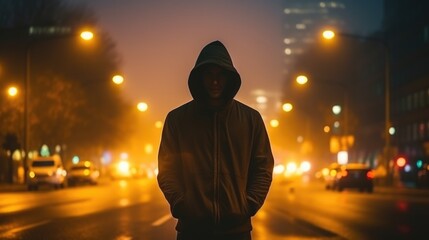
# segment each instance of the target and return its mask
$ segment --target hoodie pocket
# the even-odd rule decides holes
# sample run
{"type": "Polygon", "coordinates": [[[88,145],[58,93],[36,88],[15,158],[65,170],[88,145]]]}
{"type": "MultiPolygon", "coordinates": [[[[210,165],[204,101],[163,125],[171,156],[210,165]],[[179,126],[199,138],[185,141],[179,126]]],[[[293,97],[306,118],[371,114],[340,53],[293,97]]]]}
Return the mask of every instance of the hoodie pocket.
{"type": "Polygon", "coordinates": [[[172,216],[178,219],[180,218],[184,218],[185,216],[186,211],[185,202],[182,200],[178,202],[173,206],[172,205],[171,210],[172,216]]]}
{"type": "Polygon", "coordinates": [[[247,208],[248,214],[251,218],[252,217],[256,214],[260,207],[259,203],[255,200],[249,196],[247,196],[247,208]]]}

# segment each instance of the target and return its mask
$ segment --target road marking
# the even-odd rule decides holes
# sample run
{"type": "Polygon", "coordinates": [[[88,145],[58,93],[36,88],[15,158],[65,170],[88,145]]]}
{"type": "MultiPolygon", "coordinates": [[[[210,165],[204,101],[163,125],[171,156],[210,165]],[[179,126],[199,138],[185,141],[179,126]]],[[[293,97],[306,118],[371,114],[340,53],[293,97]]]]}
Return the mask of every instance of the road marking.
{"type": "Polygon", "coordinates": [[[167,214],[165,215],[154,222],[153,221],[152,226],[159,226],[166,222],[167,221],[171,218],[171,215],[169,214],[167,214]]]}
{"type": "Polygon", "coordinates": [[[0,234],[0,236],[9,236],[15,233],[25,230],[41,225],[45,224],[51,221],[49,220],[45,220],[40,222],[27,225],[25,225],[21,227],[14,228],[10,230],[5,232],[2,234],[0,234]]]}

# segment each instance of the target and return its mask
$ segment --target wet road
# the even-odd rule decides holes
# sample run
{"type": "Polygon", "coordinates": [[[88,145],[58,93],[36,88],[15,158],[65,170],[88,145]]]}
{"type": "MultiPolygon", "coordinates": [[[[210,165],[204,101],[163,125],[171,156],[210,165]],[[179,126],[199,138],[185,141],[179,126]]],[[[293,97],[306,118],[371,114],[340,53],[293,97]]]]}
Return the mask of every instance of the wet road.
{"type": "MultiPolygon", "coordinates": [[[[45,189],[35,192],[23,191],[0,193],[0,239],[113,239],[117,240],[130,239],[175,239],[175,220],[170,216],[168,206],[157,186],[154,178],[125,181],[105,181],[96,186],[81,186],[59,190],[45,189]]],[[[353,191],[335,192],[325,190],[320,183],[307,183],[299,181],[291,184],[276,180],[273,184],[265,205],[253,220],[254,230],[252,234],[254,240],[301,239],[385,239],[395,237],[395,239],[409,239],[425,232],[425,220],[429,219],[429,196],[428,191],[394,189],[396,190],[375,189],[374,194],[362,193],[353,191]]]]}

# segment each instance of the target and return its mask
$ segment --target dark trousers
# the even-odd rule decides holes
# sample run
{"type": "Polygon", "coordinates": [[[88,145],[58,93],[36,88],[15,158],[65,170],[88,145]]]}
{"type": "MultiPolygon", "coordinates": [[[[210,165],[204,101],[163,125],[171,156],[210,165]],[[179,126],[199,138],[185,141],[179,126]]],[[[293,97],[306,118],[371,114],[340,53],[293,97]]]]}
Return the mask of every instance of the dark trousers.
{"type": "Polygon", "coordinates": [[[251,240],[251,233],[249,232],[240,233],[225,235],[217,235],[209,234],[199,235],[195,235],[191,233],[187,234],[185,234],[178,232],[177,235],[177,240],[251,240]]]}

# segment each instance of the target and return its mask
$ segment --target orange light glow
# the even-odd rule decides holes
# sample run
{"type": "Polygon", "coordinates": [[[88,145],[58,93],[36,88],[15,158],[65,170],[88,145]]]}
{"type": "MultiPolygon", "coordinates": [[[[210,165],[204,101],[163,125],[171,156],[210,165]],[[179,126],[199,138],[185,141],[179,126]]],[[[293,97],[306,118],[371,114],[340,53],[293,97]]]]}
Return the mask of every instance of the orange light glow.
{"type": "Polygon", "coordinates": [[[372,171],[368,171],[367,174],[367,178],[373,179],[375,176],[374,172],[372,171]]]}
{"type": "Polygon", "coordinates": [[[322,34],[323,38],[324,38],[329,40],[334,38],[335,36],[335,32],[331,30],[325,30],[325,32],[324,30],[322,34]]]}
{"type": "Polygon", "coordinates": [[[88,41],[92,39],[93,39],[94,35],[91,31],[82,31],[80,35],[80,36],[83,40],[88,41]]]}
{"type": "Polygon", "coordinates": [[[406,159],[403,157],[399,157],[396,162],[397,166],[400,167],[404,167],[406,163],[406,159]]]}

